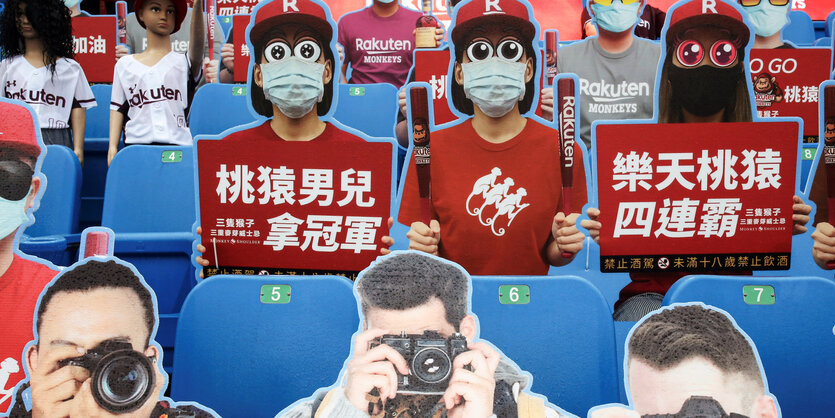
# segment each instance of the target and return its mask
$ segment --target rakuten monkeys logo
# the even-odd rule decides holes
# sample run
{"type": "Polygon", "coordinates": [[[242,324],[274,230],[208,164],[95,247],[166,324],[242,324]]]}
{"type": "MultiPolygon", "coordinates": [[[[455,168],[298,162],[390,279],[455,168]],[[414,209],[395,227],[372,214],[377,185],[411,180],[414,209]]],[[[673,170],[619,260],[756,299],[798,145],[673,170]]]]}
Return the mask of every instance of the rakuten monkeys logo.
{"type": "Polygon", "coordinates": [[[135,85],[128,90],[133,94],[128,100],[128,101],[131,106],[142,108],[146,104],[148,104],[170,100],[182,101],[182,92],[176,89],[167,88],[166,86],[162,85],[156,89],[146,90],[139,88],[137,92],[137,86],[135,85]]]}
{"type": "Polygon", "coordinates": [[[355,49],[358,51],[363,51],[369,54],[375,55],[382,54],[389,54],[401,51],[412,51],[412,43],[408,40],[396,40],[392,38],[387,39],[378,39],[373,37],[370,39],[355,38],[355,49]]]}

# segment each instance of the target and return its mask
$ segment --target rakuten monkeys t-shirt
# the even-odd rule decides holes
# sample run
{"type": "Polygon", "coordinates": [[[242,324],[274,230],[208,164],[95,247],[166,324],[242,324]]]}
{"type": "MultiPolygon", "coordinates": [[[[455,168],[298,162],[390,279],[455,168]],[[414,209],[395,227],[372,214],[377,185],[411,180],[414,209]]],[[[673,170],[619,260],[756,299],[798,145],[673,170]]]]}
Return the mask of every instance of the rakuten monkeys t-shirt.
{"type": "Polygon", "coordinates": [[[420,12],[400,6],[397,12],[387,18],[380,17],[369,7],[343,16],[338,23],[338,41],[345,48],[346,61],[350,62],[352,71],[349,83],[356,84],[389,83],[399,88],[406,82],[413,60],[413,53],[415,42],[414,32],[420,12]]]}
{"type": "Polygon", "coordinates": [[[591,124],[597,120],[647,119],[652,117],[656,74],[660,58],[660,46],[653,42],[638,38],[633,38],[633,43],[626,51],[619,53],[608,53],[600,45],[596,36],[559,49],[558,69],[560,73],[574,73],[578,75],[580,83],[580,99],[579,106],[581,123],[580,130],[581,138],[591,150],[591,124]]]}

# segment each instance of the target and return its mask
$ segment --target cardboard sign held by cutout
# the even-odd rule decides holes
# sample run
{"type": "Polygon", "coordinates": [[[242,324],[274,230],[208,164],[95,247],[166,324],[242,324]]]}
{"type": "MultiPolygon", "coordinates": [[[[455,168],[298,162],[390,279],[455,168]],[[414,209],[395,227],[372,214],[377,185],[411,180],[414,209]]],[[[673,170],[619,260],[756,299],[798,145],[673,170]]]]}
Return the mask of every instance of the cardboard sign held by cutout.
{"type": "Polygon", "coordinates": [[[74,58],[82,67],[89,82],[97,83],[98,82],[109,83],[113,82],[113,71],[116,61],[116,54],[115,50],[118,30],[117,20],[115,16],[79,16],[72,18],[73,34],[73,46],[74,58]]]}

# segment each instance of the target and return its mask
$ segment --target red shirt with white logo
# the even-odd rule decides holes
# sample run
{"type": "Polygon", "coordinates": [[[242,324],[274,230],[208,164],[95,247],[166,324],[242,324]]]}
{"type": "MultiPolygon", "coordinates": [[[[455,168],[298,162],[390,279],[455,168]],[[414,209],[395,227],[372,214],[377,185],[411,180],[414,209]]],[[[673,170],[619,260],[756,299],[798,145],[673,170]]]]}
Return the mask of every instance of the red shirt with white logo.
{"type": "MultiPolygon", "coordinates": [[[[431,188],[434,217],[441,224],[439,255],[461,265],[472,275],[545,275],[550,266],[545,256],[545,249],[550,237],[553,218],[563,207],[558,132],[529,118],[522,133],[503,143],[496,144],[486,141],[477,134],[470,119],[455,126],[431,133],[431,188]]],[[[410,158],[399,214],[399,221],[407,226],[421,218],[418,188],[414,159],[410,158]]],[[[580,146],[574,144],[574,178],[572,211],[579,213],[587,200],[585,175],[580,146]]]]}
{"type": "Polygon", "coordinates": [[[13,396],[14,386],[25,377],[22,353],[26,344],[33,340],[33,317],[38,299],[43,289],[59,272],[44,264],[22,258],[15,254],[10,266],[0,277],[0,412],[8,410],[13,396]]]}
{"type": "Polygon", "coordinates": [[[399,88],[406,82],[413,60],[413,52],[415,45],[415,37],[414,32],[418,18],[422,16],[420,12],[400,6],[397,12],[388,17],[380,17],[369,7],[344,15],[338,22],[338,41],[345,49],[346,62],[350,62],[352,71],[349,83],[356,84],[389,83],[399,88]]]}

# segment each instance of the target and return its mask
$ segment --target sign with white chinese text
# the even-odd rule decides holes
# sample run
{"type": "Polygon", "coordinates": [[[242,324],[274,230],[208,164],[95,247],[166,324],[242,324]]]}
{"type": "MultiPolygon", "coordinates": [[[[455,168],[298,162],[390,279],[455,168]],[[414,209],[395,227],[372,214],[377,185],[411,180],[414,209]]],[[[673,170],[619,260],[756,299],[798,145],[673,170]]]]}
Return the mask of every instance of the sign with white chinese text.
{"type": "Polygon", "coordinates": [[[212,263],[203,269],[206,277],[217,274],[342,274],[352,278],[380,254],[381,237],[388,233],[387,220],[390,215],[392,170],[392,144],[384,142],[359,142],[346,146],[334,147],[333,142],[277,142],[268,146],[242,147],[240,142],[226,142],[222,140],[198,140],[197,145],[202,243],[208,250],[202,255],[212,263]]]}
{"type": "Polygon", "coordinates": [[[759,116],[764,117],[795,116],[802,118],[804,122],[803,135],[818,137],[818,121],[819,85],[825,80],[829,79],[829,64],[831,60],[831,50],[822,48],[799,48],[797,49],[752,49],[750,63],[754,95],[759,116]]]}
{"type": "Polygon", "coordinates": [[[792,197],[795,191],[799,128],[798,122],[774,122],[691,124],[604,124],[596,126],[597,168],[599,189],[601,266],[602,272],[675,271],[740,271],[789,269],[792,228],[792,197]]]}
{"type": "Polygon", "coordinates": [[[415,82],[427,82],[432,88],[432,106],[434,114],[434,123],[438,125],[459,119],[453,113],[450,108],[451,104],[449,100],[448,88],[450,84],[448,78],[448,74],[450,62],[450,53],[448,49],[444,50],[425,50],[417,49],[414,54],[414,68],[415,82]]]}
{"type": "Polygon", "coordinates": [[[81,66],[89,82],[96,83],[112,83],[114,68],[116,61],[117,21],[116,16],[110,15],[106,16],[81,16],[72,18],[73,36],[73,48],[74,58],[81,66]]]}

